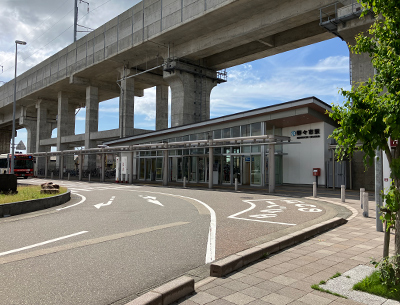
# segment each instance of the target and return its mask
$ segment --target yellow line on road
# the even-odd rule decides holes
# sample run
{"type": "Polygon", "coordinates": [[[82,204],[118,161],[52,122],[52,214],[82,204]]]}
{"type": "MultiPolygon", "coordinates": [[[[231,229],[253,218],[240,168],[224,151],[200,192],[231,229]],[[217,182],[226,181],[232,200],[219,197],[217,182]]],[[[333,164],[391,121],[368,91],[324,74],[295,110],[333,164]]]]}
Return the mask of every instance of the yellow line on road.
{"type": "Polygon", "coordinates": [[[7,255],[1,258],[0,259],[0,265],[23,260],[40,256],[54,253],[83,247],[124,238],[142,234],[173,227],[180,226],[190,223],[188,222],[177,222],[168,224],[150,227],[122,233],[115,234],[107,236],[85,240],[80,241],[64,245],[43,249],[33,251],[25,253],[14,255],[7,255]]]}

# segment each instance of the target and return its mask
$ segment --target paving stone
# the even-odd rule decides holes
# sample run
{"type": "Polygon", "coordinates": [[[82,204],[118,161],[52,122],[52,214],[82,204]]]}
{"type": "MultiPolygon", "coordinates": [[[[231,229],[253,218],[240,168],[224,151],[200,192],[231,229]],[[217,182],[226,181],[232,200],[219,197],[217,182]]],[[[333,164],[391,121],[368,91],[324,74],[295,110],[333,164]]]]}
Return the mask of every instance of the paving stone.
{"type": "Polygon", "coordinates": [[[299,299],[298,300],[306,304],[313,305],[324,305],[329,304],[333,301],[332,300],[327,298],[318,296],[313,293],[309,293],[299,299]]]}
{"type": "Polygon", "coordinates": [[[260,278],[253,275],[248,275],[243,277],[242,277],[238,279],[240,281],[247,284],[251,285],[255,285],[263,281],[264,280],[260,278]]]}
{"type": "Polygon", "coordinates": [[[268,302],[275,305],[284,305],[288,304],[293,301],[294,301],[294,299],[284,296],[274,293],[272,293],[262,298],[261,300],[268,302]]]}
{"type": "Polygon", "coordinates": [[[297,281],[297,279],[294,279],[286,276],[280,275],[279,276],[272,278],[269,280],[283,285],[289,285],[297,281]]]}
{"type": "Polygon", "coordinates": [[[255,300],[256,299],[245,294],[238,292],[236,293],[222,298],[232,303],[239,305],[245,305],[255,300]]]}
{"type": "Polygon", "coordinates": [[[270,273],[263,270],[253,274],[253,276],[260,278],[264,280],[267,280],[271,278],[276,276],[276,274],[270,273]]]}
{"type": "Polygon", "coordinates": [[[217,297],[209,294],[205,292],[200,291],[191,297],[190,296],[190,301],[192,301],[198,304],[203,305],[207,303],[211,302],[217,299],[217,297]]]}
{"type": "Polygon", "coordinates": [[[298,299],[307,294],[307,292],[297,289],[293,287],[287,286],[276,292],[278,294],[283,295],[289,297],[293,299],[298,299]]]}
{"type": "Polygon", "coordinates": [[[221,286],[218,286],[214,287],[205,291],[207,293],[216,297],[221,298],[222,298],[231,294],[237,293],[235,292],[237,291],[221,286]]]}
{"type": "Polygon", "coordinates": [[[221,285],[222,286],[231,289],[235,291],[240,291],[245,289],[251,286],[247,284],[239,281],[237,280],[233,280],[228,283],[221,285]]]}
{"type": "Polygon", "coordinates": [[[226,300],[222,299],[218,299],[216,300],[215,300],[207,304],[208,305],[234,305],[234,303],[232,303],[226,300]]]}
{"type": "Polygon", "coordinates": [[[272,282],[268,280],[269,281],[265,281],[258,284],[255,286],[257,287],[271,293],[281,289],[285,287],[286,286],[275,282],[272,282]]]}
{"type": "Polygon", "coordinates": [[[269,294],[269,292],[263,289],[261,289],[257,287],[250,287],[246,289],[241,292],[247,295],[248,295],[257,299],[259,299],[269,294]]]}

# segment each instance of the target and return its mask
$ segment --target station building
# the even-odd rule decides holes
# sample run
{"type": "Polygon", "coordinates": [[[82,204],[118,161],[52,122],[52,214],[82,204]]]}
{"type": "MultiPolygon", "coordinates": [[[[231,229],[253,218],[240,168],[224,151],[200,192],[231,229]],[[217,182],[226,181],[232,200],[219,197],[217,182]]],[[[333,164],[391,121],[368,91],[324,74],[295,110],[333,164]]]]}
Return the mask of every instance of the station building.
{"type": "Polygon", "coordinates": [[[233,185],[236,178],[239,185],[267,187],[273,192],[276,184],[310,185],[317,180],[319,186],[332,187],[334,182],[338,186],[345,184],[351,187],[351,170],[346,162],[334,162],[332,139],[328,137],[338,125],[327,114],[332,110],[329,105],[315,97],[310,97],[207,120],[202,122],[155,131],[140,135],[123,138],[104,143],[108,149],[120,149],[120,154],[118,158],[116,180],[121,182],[144,181],[160,181],[165,185],[169,182],[208,183],[210,188],[216,184],[233,185]]]}

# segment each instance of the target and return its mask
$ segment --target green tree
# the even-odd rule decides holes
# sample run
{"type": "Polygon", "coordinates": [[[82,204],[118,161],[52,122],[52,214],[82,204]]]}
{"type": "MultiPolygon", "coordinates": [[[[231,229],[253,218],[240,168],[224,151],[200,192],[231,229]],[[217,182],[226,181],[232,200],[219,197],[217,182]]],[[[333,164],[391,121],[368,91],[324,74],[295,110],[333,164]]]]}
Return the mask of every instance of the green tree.
{"type": "Polygon", "coordinates": [[[398,0],[358,0],[365,9],[361,18],[371,10],[375,16],[374,22],[367,33],[361,33],[357,36],[355,45],[349,47],[351,52],[357,54],[368,53],[375,69],[375,75],[367,81],[354,85],[350,91],[341,89],[341,93],[346,99],[342,106],[333,106],[333,112],[329,115],[338,122],[339,126],[334,132],[332,136],[338,143],[337,152],[340,159],[347,154],[351,155],[356,149],[361,149],[365,154],[364,161],[365,165],[372,165],[376,149],[382,149],[389,161],[393,182],[390,194],[387,198],[383,216],[395,230],[395,253],[400,255],[400,212],[399,208],[400,180],[400,145],[396,147],[393,155],[388,144],[388,139],[396,140],[400,139],[400,5],[398,0]]]}

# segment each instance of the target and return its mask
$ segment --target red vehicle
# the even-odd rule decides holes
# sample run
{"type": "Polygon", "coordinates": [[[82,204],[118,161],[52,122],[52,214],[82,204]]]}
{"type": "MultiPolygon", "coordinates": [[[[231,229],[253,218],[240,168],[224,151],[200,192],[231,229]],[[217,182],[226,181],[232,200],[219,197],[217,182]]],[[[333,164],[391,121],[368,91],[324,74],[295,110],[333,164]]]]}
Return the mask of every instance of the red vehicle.
{"type": "MultiPolygon", "coordinates": [[[[14,154],[14,174],[18,177],[22,177],[26,179],[27,178],[34,175],[34,157],[29,154],[14,154]]],[[[11,172],[11,160],[12,154],[0,154],[0,174],[7,174],[11,172]]]]}

